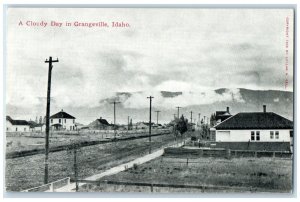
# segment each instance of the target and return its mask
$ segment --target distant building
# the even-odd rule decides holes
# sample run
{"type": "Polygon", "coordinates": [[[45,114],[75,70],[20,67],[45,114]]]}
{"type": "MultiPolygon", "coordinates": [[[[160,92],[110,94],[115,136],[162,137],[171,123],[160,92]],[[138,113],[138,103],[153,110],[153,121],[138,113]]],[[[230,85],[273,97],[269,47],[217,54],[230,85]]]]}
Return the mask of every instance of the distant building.
{"type": "Polygon", "coordinates": [[[231,117],[232,116],[229,111],[229,106],[228,108],[227,106],[226,111],[216,111],[216,123],[218,124],[231,117]]]}
{"type": "Polygon", "coordinates": [[[42,124],[44,123],[35,125],[33,131],[38,132],[45,132],[46,128],[46,124],[42,124]]]}
{"type": "Polygon", "coordinates": [[[67,113],[62,110],[61,111],[51,116],[50,117],[50,125],[52,130],[67,130],[71,131],[76,130],[75,121],[76,118],[71,115],[67,113]]]}
{"type": "Polygon", "coordinates": [[[275,113],[271,112],[266,112],[266,107],[264,104],[262,112],[239,113],[229,118],[218,124],[211,129],[211,140],[215,141],[217,147],[236,149],[247,150],[289,151],[291,144],[291,139],[293,135],[293,122],[275,113]]]}
{"type": "Polygon", "coordinates": [[[28,132],[30,131],[30,127],[29,123],[25,120],[13,120],[10,116],[6,116],[6,131],[9,132],[28,132]]]}
{"type": "Polygon", "coordinates": [[[30,131],[35,132],[44,132],[46,128],[46,124],[41,122],[42,123],[38,123],[34,121],[28,121],[30,127],[30,131]]]}
{"type": "Polygon", "coordinates": [[[88,125],[89,128],[95,130],[111,130],[113,129],[113,125],[111,124],[109,124],[107,120],[102,118],[101,116],[99,119],[97,119],[88,125]]]}
{"type": "MultiPolygon", "coordinates": [[[[138,129],[148,129],[149,127],[149,122],[138,122],[137,124],[136,122],[135,128],[138,129]]],[[[154,125],[154,123],[151,123],[152,128],[154,125]]]]}

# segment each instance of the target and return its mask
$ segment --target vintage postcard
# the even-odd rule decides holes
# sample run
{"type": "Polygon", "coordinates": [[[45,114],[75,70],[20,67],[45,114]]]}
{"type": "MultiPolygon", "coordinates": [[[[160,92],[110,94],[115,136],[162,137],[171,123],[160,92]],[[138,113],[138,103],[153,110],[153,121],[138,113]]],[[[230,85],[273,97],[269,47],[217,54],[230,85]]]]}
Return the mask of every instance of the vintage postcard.
{"type": "Polygon", "coordinates": [[[188,193],[192,194],[215,193],[293,193],[294,187],[293,173],[294,143],[293,137],[294,93],[294,8],[171,8],[158,8],[44,7],[18,7],[9,4],[5,9],[5,101],[6,105],[5,144],[5,192],[116,192],[131,193],[140,192],[153,194],[162,193],[188,193]]]}

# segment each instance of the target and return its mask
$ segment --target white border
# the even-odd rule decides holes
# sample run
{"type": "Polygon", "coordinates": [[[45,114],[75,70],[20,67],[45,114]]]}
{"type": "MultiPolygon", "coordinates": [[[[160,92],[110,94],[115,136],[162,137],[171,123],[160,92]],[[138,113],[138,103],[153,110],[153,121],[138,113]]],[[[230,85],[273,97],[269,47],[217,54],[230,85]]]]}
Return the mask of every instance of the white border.
{"type": "MultiPolygon", "coordinates": [[[[82,1],[78,0],[54,0],[50,1],[26,0],[28,1],[20,0],[3,0],[1,9],[3,14],[4,9],[3,6],[5,4],[40,4],[44,5],[48,4],[56,4],[60,5],[65,4],[81,4],[107,4],[111,5],[116,4],[128,4],[140,4],[147,4],[149,5],[154,4],[158,5],[171,3],[179,5],[192,6],[191,4],[209,4],[211,8],[215,4],[219,4],[216,6],[222,6],[226,7],[233,6],[228,4],[241,4],[241,1],[235,0],[228,1],[216,0],[204,0],[200,1],[190,0],[174,0],[170,1],[166,0],[156,0],[148,1],[128,0],[124,1],[120,0],[110,0],[98,1],[86,0],[82,1]]],[[[251,3],[252,4],[268,6],[267,4],[295,4],[298,10],[298,0],[283,1],[275,0],[271,1],[263,0],[253,0],[251,1],[243,1],[244,5],[246,2],[248,6],[252,7],[251,3]]],[[[230,194],[224,197],[227,198],[218,198],[223,201],[238,201],[242,200],[248,201],[253,200],[264,201],[267,199],[249,198],[245,199],[237,198],[231,198],[237,196],[230,194]]],[[[4,180],[3,153],[0,158],[1,165],[0,166],[1,179],[0,188],[3,197],[3,178],[4,180]]],[[[3,106],[0,111],[1,111],[0,131],[3,131],[3,126],[5,113],[4,100],[5,99],[1,99],[1,106],[3,106]]],[[[298,107],[296,107],[298,102],[297,96],[300,90],[297,87],[297,82],[295,79],[294,83],[295,87],[295,98],[296,104],[294,113],[298,115],[298,107]]],[[[188,198],[192,201],[195,200],[200,201],[198,200],[212,201],[216,200],[217,194],[207,196],[211,198],[203,198],[199,199],[195,198],[188,198]]],[[[118,199],[113,199],[113,201],[117,200],[128,201],[149,201],[153,199],[149,198],[137,199],[126,198],[124,199],[120,198],[118,199]]],[[[298,199],[294,198],[272,198],[268,200],[272,200],[272,202],[281,200],[295,201],[298,199]]],[[[1,90],[0,96],[4,98],[4,82],[0,82],[1,90]]],[[[64,199],[62,200],[82,201],[84,198],[70,198],[68,199],[64,199]]],[[[29,198],[23,198],[22,201],[36,201],[41,199],[35,198],[33,199],[29,198]]],[[[3,15],[1,15],[2,29],[1,35],[3,40],[3,34],[5,30],[3,28],[3,15]]],[[[111,196],[105,196],[108,197],[125,197],[118,194],[111,194],[111,196]]],[[[183,198],[174,198],[169,200],[182,202],[183,198]]],[[[2,67],[0,71],[1,76],[0,78],[4,78],[4,71],[2,67]]],[[[57,199],[46,198],[42,201],[52,201],[57,199]]],[[[67,197],[79,197],[78,195],[73,195],[67,194],[67,197]]],[[[299,123],[299,119],[294,119],[296,125],[297,127],[299,123]]],[[[1,142],[0,147],[0,151],[3,151],[3,142],[1,142]]],[[[130,197],[145,197],[139,194],[130,197]]],[[[296,191],[295,189],[295,194],[299,196],[298,186],[296,191]]],[[[295,28],[299,27],[298,25],[299,21],[297,17],[296,21],[297,23],[295,28]]],[[[93,201],[95,200],[99,201],[99,199],[92,198],[94,199],[89,198],[89,200],[93,201]]],[[[295,71],[295,77],[298,78],[298,71],[295,71]]],[[[168,195],[168,197],[178,197],[175,193],[173,196],[168,195]]],[[[0,60],[3,61],[3,54],[0,55],[0,60]]],[[[250,197],[243,194],[238,197],[250,197]]],[[[10,200],[14,201],[19,199],[10,199],[6,198],[5,200],[10,200]]],[[[3,49],[4,44],[2,39],[1,44],[3,49]]],[[[299,145],[299,138],[297,138],[297,145],[299,145]]],[[[297,182],[299,182],[299,175],[297,175],[297,182]]],[[[297,154],[297,162],[299,162],[299,157],[297,154]]],[[[66,197],[61,195],[57,197],[66,197]]],[[[179,197],[184,197],[186,196],[180,195],[179,197]]],[[[298,51],[296,57],[298,59],[298,51]]],[[[293,67],[296,68],[296,63],[293,67]]],[[[191,197],[187,194],[186,197],[191,197]]],[[[295,137],[297,134],[295,130],[295,137]]],[[[153,195],[154,198],[158,196],[153,195]]],[[[147,198],[150,195],[146,195],[147,198]]],[[[163,195],[163,197],[167,195],[163,195]]],[[[0,134],[5,135],[1,133],[0,134]]]]}

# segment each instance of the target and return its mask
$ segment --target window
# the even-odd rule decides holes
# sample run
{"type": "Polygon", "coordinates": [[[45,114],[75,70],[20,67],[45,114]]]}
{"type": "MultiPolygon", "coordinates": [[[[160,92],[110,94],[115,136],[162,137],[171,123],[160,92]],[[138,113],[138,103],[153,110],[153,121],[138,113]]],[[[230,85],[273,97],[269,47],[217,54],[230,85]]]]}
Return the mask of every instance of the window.
{"type": "Polygon", "coordinates": [[[24,128],[24,131],[26,131],[26,128],[24,128]]]}
{"type": "Polygon", "coordinates": [[[255,135],[254,131],[251,131],[251,141],[254,141],[255,139],[255,135]]]}
{"type": "Polygon", "coordinates": [[[70,130],[72,130],[72,126],[70,126],[70,130]]]}
{"type": "Polygon", "coordinates": [[[279,139],[279,131],[275,131],[275,138],[278,139],[279,139]]]}
{"type": "Polygon", "coordinates": [[[260,131],[256,131],[256,141],[260,141],[260,131]]]}
{"type": "Polygon", "coordinates": [[[66,120],[65,118],[65,122],[66,124],[66,120]]]}
{"type": "Polygon", "coordinates": [[[75,123],[75,119],[73,119],[73,123],[75,123]]]}
{"type": "Polygon", "coordinates": [[[274,131],[270,131],[270,139],[274,139],[274,131]]]}
{"type": "Polygon", "coordinates": [[[53,119],[51,119],[51,125],[53,123],[53,119]]]}
{"type": "Polygon", "coordinates": [[[61,119],[59,119],[59,123],[61,123],[61,119]]]}
{"type": "Polygon", "coordinates": [[[16,126],[16,131],[18,131],[18,128],[16,126]]]}

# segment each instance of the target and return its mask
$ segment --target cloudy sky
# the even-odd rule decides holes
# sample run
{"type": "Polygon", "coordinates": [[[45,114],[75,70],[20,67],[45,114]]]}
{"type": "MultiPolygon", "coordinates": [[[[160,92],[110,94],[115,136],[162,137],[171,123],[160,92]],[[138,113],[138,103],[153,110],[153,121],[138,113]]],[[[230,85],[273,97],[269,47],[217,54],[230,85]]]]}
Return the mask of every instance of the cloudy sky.
{"type": "MultiPolygon", "coordinates": [[[[199,94],[220,88],[226,88],[271,89],[293,91],[292,70],[293,14],[292,10],[264,9],[249,10],[245,9],[106,9],[96,8],[77,9],[58,8],[54,9],[42,8],[8,8],[7,13],[7,29],[6,102],[10,107],[29,108],[33,109],[37,106],[44,105],[46,96],[48,65],[43,61],[50,56],[59,59],[59,63],[54,63],[52,75],[52,98],[60,108],[69,107],[96,107],[100,105],[100,100],[113,96],[115,92],[132,92],[143,91],[142,97],[160,91],[178,91],[195,92],[199,94]],[[286,20],[289,16],[289,58],[288,71],[285,70],[285,60],[286,20]],[[107,22],[110,27],[75,27],[73,23],[77,22],[107,22]],[[129,23],[130,27],[117,28],[111,26],[111,22],[124,22],[129,23]],[[47,27],[25,25],[28,20],[36,23],[47,22],[47,27]],[[64,23],[62,27],[54,27],[49,25],[53,21],[64,23]],[[285,89],[284,82],[287,77],[289,84],[285,89]],[[70,22],[73,26],[65,26],[65,22],[70,22]]],[[[143,102],[141,97],[134,97],[134,101],[128,102],[128,107],[137,106],[143,102]]],[[[212,94],[208,94],[212,100],[220,99],[212,94]]],[[[199,100],[195,94],[190,100],[199,100]]],[[[180,99],[187,102],[188,96],[180,99]]],[[[165,108],[171,104],[167,102],[165,108]]]]}

